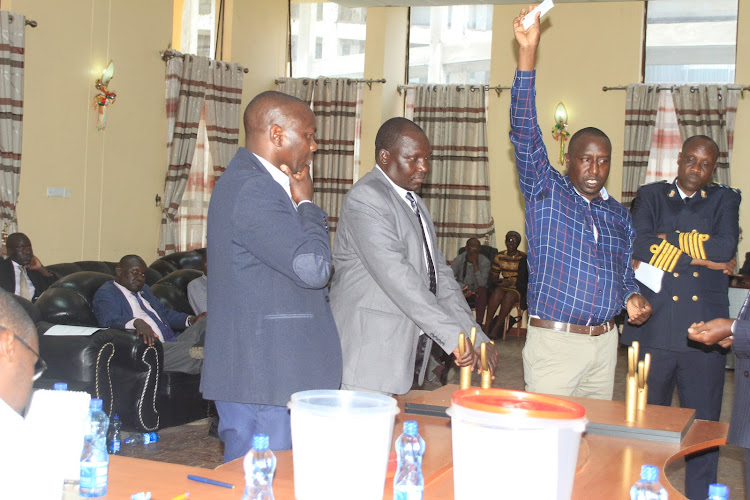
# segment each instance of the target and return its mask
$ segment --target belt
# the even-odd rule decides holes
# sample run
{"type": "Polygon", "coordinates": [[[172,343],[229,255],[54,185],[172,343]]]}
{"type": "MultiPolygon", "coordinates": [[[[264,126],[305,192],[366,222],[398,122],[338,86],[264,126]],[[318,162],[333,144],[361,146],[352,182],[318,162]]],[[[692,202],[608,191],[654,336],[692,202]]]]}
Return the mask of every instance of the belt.
{"type": "Polygon", "coordinates": [[[611,330],[615,327],[615,321],[611,320],[603,324],[592,326],[578,325],[554,321],[535,318],[529,318],[529,325],[533,326],[557,331],[583,334],[591,336],[598,336],[611,330]]]}

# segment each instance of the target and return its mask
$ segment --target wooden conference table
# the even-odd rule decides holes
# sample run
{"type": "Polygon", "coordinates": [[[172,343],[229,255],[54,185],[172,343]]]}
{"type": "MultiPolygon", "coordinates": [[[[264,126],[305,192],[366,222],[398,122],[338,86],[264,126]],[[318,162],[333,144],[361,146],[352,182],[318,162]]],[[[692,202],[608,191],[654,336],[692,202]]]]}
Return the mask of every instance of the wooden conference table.
{"type": "MultiPolygon", "coordinates": [[[[582,439],[574,484],[573,499],[602,498],[624,498],[630,487],[638,478],[642,464],[654,464],[660,468],[660,480],[667,490],[671,499],[685,498],[665,479],[664,468],[682,456],[714,446],[725,444],[728,427],[725,423],[695,420],[681,443],[668,443],[587,433],[582,439]]],[[[214,470],[118,456],[111,456],[109,471],[109,491],[105,498],[128,499],[134,493],[149,490],[152,494],[152,500],[167,500],[189,491],[191,500],[241,499],[244,488],[244,478],[242,458],[223,465],[214,470]],[[234,490],[187,480],[187,474],[197,475],[236,485],[234,490]]],[[[403,411],[397,417],[392,439],[401,434],[404,420],[418,420],[421,434],[428,445],[423,464],[425,483],[425,500],[453,500],[452,453],[450,419],[415,415],[405,415],[403,411]]],[[[579,398],[563,398],[584,405],[590,422],[622,422],[624,417],[624,402],[579,398]]],[[[273,487],[276,500],[294,500],[292,451],[276,452],[277,466],[273,487]]],[[[431,392],[414,391],[398,400],[402,410],[406,401],[432,405],[449,406],[451,396],[458,386],[450,385],[431,392]]],[[[644,414],[648,420],[668,428],[671,422],[682,419],[693,410],[649,405],[644,414]]],[[[384,500],[393,499],[391,481],[387,479],[384,500]]]]}

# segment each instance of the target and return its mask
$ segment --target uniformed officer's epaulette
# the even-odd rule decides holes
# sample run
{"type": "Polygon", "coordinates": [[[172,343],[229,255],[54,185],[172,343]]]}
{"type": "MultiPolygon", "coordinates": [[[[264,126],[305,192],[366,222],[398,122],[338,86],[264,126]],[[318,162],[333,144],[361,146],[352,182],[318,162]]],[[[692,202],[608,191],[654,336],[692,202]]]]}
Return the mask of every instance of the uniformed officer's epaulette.
{"type": "Polygon", "coordinates": [[[742,194],[741,193],[740,189],[730,186],[722,184],[716,183],[714,183],[715,186],[721,188],[731,189],[733,191],[738,194],[742,194]]]}
{"type": "Polygon", "coordinates": [[[666,184],[670,182],[666,180],[659,180],[661,181],[656,181],[648,183],[641,184],[641,187],[650,185],[659,184],[666,184]]]}

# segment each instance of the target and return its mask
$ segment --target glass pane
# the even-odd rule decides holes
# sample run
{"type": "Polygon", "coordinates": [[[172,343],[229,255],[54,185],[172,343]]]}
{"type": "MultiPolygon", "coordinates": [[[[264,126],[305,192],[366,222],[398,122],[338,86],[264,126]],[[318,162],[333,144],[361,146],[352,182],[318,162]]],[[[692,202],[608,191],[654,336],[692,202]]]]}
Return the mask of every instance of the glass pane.
{"type": "Polygon", "coordinates": [[[316,77],[320,76],[362,78],[364,74],[364,60],[366,29],[366,8],[348,8],[332,3],[294,3],[291,10],[292,77],[316,77]]]}
{"type": "Polygon", "coordinates": [[[185,0],[183,7],[180,46],[176,49],[184,53],[206,56],[213,59],[215,56],[215,2],[212,0],[185,0]]]}
{"type": "Polygon", "coordinates": [[[412,83],[467,83],[489,84],[493,5],[459,5],[446,7],[413,7],[410,14],[409,53],[409,71],[408,80],[412,83]]]}
{"type": "Polygon", "coordinates": [[[657,2],[648,2],[647,13],[645,83],[733,83],[736,57],[737,17],[738,4],[737,0],[715,0],[708,2],[701,0],[665,0],[657,2]]]}

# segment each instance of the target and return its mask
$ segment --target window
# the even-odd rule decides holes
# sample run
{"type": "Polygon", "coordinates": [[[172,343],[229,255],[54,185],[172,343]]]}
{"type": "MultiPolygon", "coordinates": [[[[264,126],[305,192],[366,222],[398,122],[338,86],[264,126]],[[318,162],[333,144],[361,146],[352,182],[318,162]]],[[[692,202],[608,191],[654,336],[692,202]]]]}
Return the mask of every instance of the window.
{"type": "Polygon", "coordinates": [[[179,47],[174,47],[180,51],[186,53],[209,57],[213,59],[215,55],[215,2],[212,0],[185,0],[183,7],[182,18],[182,22],[179,47]]]}
{"type": "Polygon", "coordinates": [[[334,3],[294,3],[291,10],[291,29],[292,77],[316,77],[320,76],[361,78],[364,74],[364,53],[366,30],[366,8],[347,8],[334,3]]]}
{"type": "Polygon", "coordinates": [[[493,7],[489,5],[459,5],[446,7],[412,7],[410,14],[409,53],[409,72],[408,79],[410,83],[464,83],[485,84],[489,83],[493,7]]]}
{"type": "Polygon", "coordinates": [[[735,74],[738,0],[715,0],[708,2],[701,0],[666,0],[657,2],[647,2],[645,73],[644,78],[645,83],[734,83],[735,74]]]}

